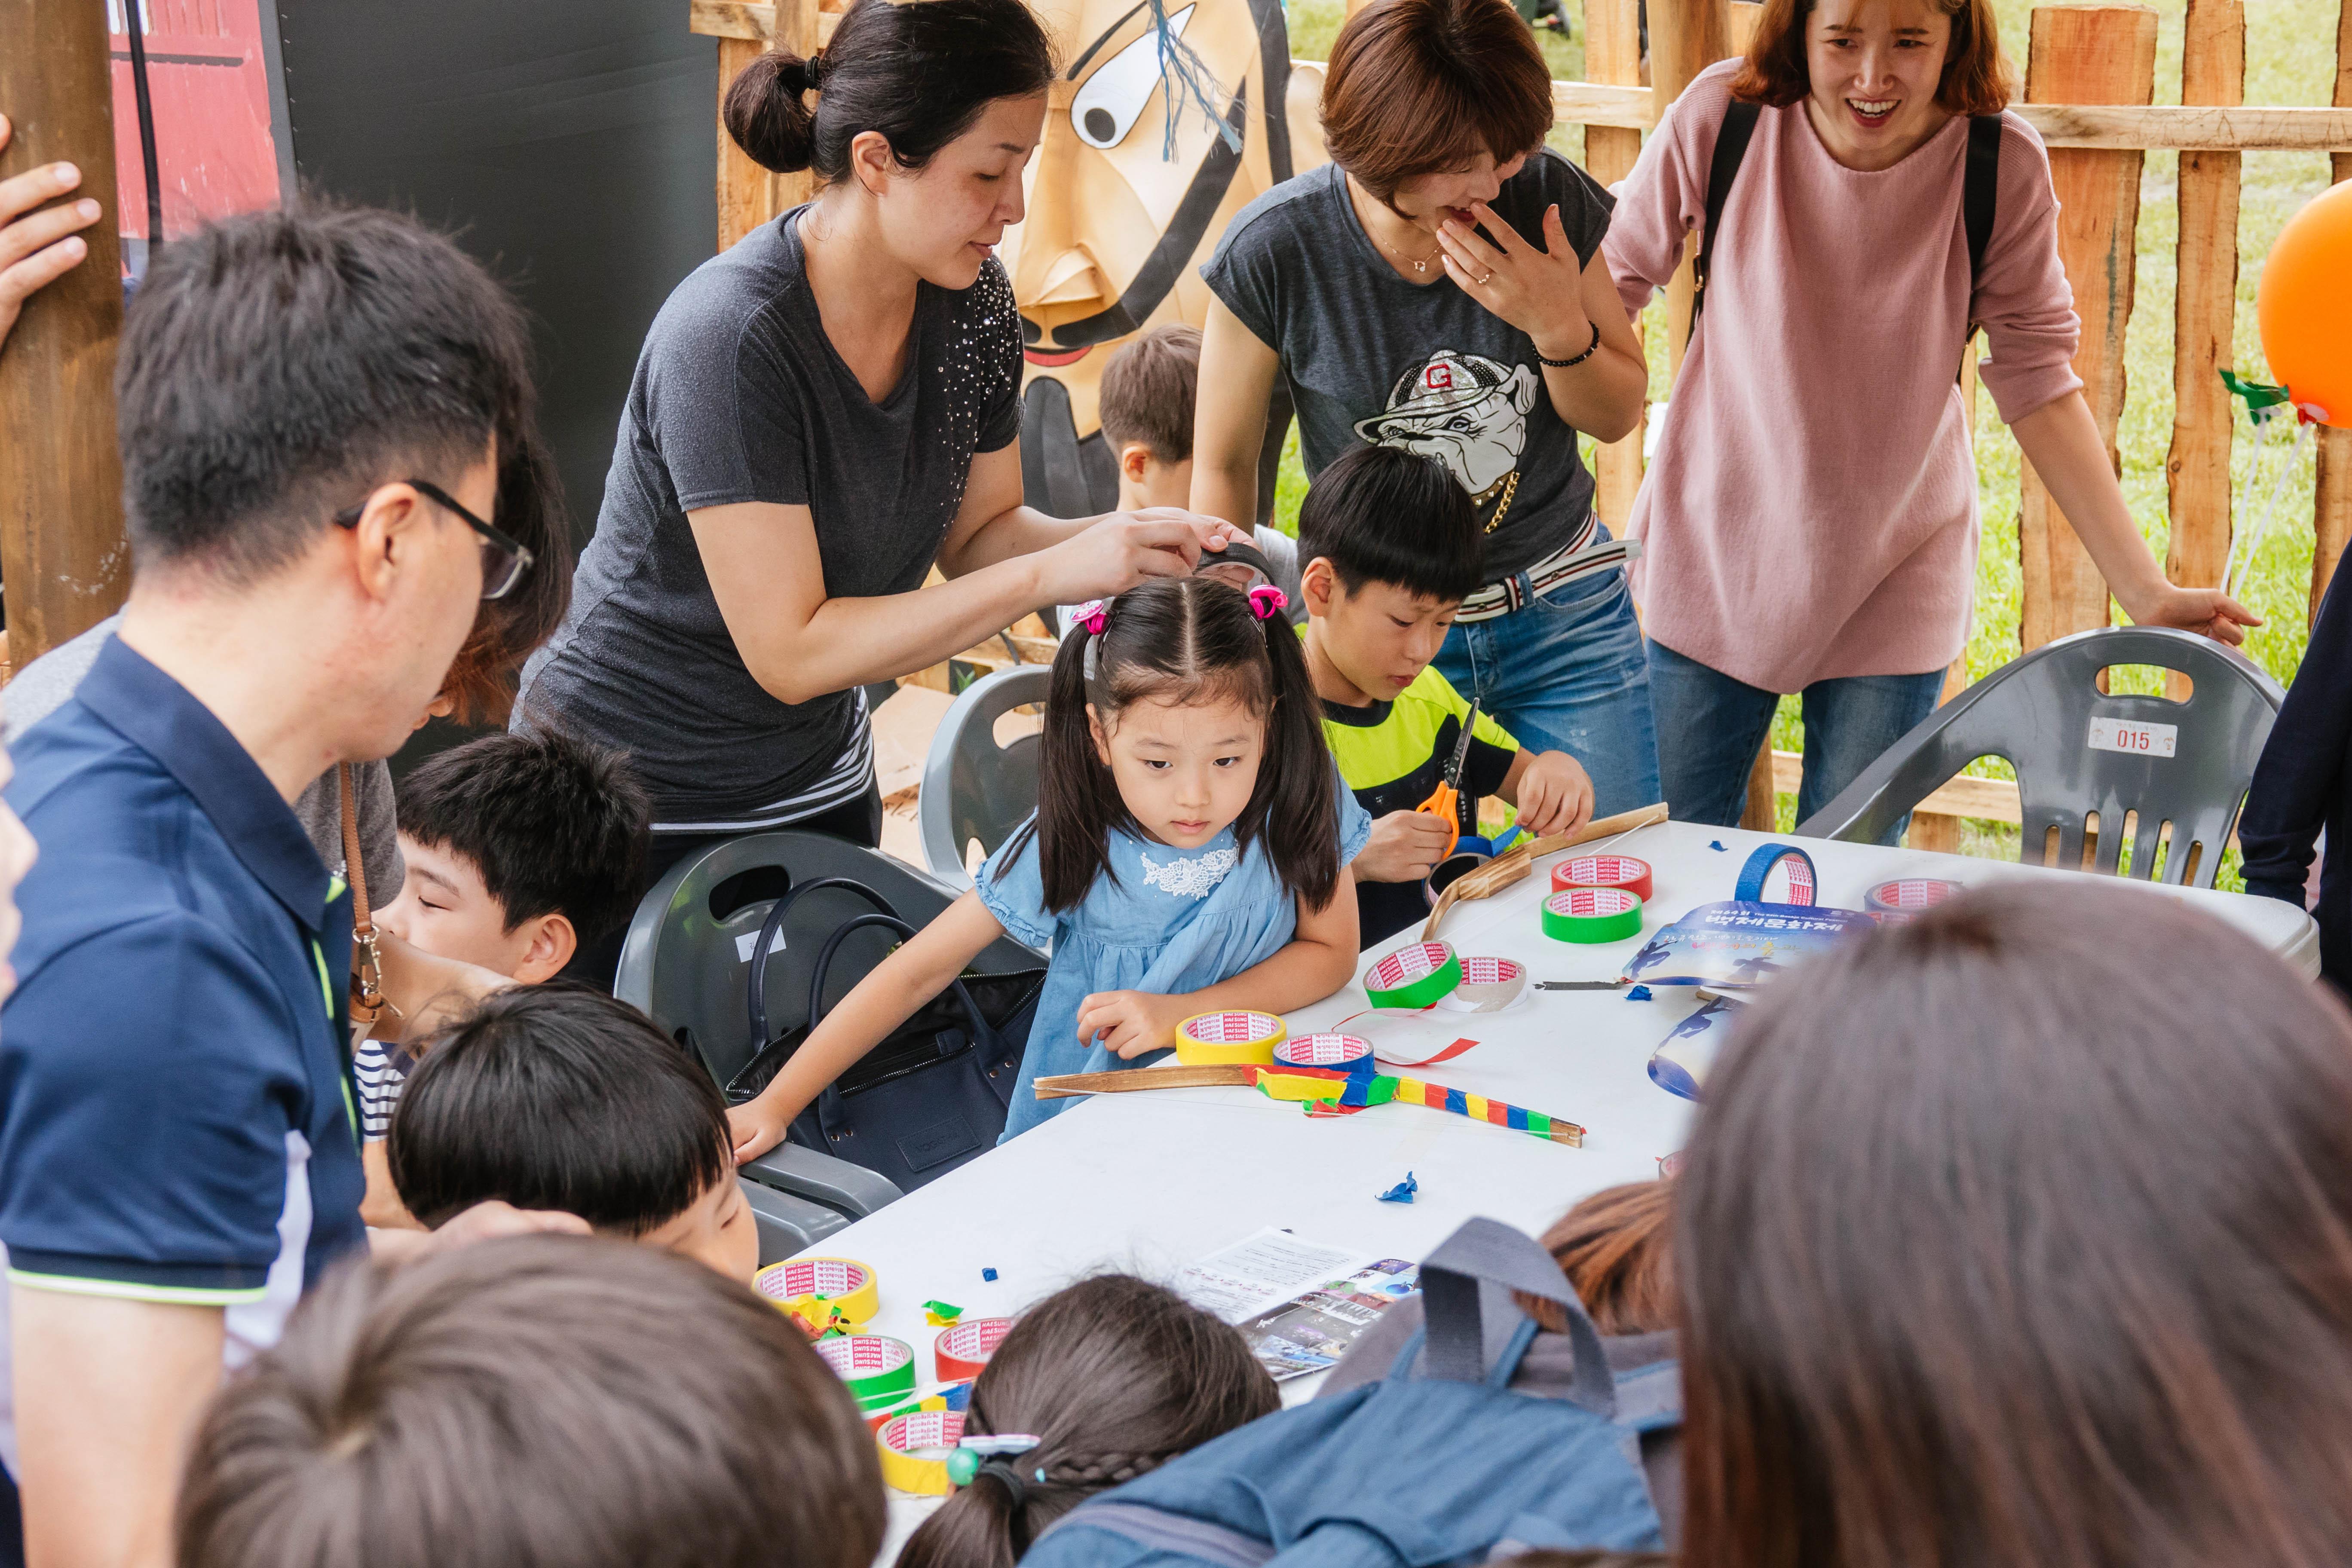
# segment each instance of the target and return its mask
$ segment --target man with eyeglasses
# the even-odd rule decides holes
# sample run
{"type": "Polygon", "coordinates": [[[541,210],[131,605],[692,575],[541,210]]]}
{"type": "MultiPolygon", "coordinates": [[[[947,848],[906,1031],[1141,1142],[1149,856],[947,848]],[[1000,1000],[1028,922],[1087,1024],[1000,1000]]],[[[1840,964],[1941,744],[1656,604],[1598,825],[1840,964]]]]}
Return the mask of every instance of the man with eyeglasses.
{"type": "Polygon", "coordinates": [[[134,575],[130,602],[71,696],[17,741],[8,796],[43,852],[20,893],[19,987],[0,1014],[0,1243],[6,1245],[12,1403],[0,1415],[0,1561],[9,1555],[8,1507],[21,1497],[23,1545],[32,1563],[166,1563],[174,1485],[185,1438],[222,1373],[274,1341],[293,1302],[327,1266],[373,1241],[378,1257],[517,1228],[586,1228],[574,1219],[484,1205],[433,1237],[365,1230],[347,1031],[352,904],[291,805],[341,762],[390,755],[434,699],[485,597],[508,591],[532,566],[530,552],[495,526],[499,440],[528,402],[525,326],[514,304],[475,263],[411,220],[370,211],[305,208],[234,219],[163,249],[127,315],[118,364],[118,420],[134,575]]]}

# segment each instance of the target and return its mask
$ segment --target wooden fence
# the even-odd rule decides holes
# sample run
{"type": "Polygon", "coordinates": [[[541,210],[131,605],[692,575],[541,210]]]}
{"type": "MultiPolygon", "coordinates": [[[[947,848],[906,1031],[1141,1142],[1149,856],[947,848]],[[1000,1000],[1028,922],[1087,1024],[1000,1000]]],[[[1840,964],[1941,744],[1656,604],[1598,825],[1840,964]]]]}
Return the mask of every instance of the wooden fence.
{"type": "MultiPolygon", "coordinates": [[[[2154,105],[2155,12],[2130,0],[2059,0],[2032,10],[2023,102],[2014,106],[2051,147],[2052,177],[2062,205],[2059,246],[2084,329],[2074,363],[2112,460],[2126,394],[2124,342],[2132,309],[2141,168],[2147,150],[2180,152],[2174,369],[2175,420],[2168,462],[2170,574],[2182,584],[2217,584],[2230,552],[2233,526],[2230,461],[2236,424],[2216,370],[2234,364],[2240,155],[2248,151],[2331,151],[2335,181],[2352,179],[2352,0],[2341,0],[2332,109],[2243,106],[2245,19],[2242,0],[2187,0],[2180,105],[2154,105]]],[[[1698,71],[1744,47],[1761,6],[1738,0],[1650,0],[1650,83],[1643,85],[1635,0],[1584,0],[1587,80],[1554,82],[1556,121],[1585,127],[1585,164],[1605,184],[1631,171],[1643,134],[1698,71]]],[[[2020,516],[2022,597],[2021,651],[2110,621],[2107,588],[2044,489],[2025,465],[2020,516]]],[[[690,0],[693,30],[719,37],[720,87],[772,39],[806,49],[828,37],[845,0],[690,0]]],[[[2307,610],[2312,615],[2352,535],[2352,430],[2322,430],[2318,441],[2314,562],[2307,610]]],[[[746,160],[719,130],[720,247],[803,196],[806,176],[774,176],[746,160]]],[[[1929,798],[1913,822],[1913,847],[1957,850],[1961,817],[2019,820],[2014,784],[1961,778],[1929,798]]],[[[1599,450],[1597,506],[1613,526],[1624,522],[1642,477],[1643,430],[1599,450]]],[[[1800,759],[1766,748],[1750,780],[1748,826],[1771,826],[1774,794],[1796,789],[1800,759]]],[[[1688,265],[1665,297],[1668,365],[1677,370],[1689,322],[1688,265]]],[[[1965,656],[1947,676],[1947,698],[1966,683],[1965,656]]]]}

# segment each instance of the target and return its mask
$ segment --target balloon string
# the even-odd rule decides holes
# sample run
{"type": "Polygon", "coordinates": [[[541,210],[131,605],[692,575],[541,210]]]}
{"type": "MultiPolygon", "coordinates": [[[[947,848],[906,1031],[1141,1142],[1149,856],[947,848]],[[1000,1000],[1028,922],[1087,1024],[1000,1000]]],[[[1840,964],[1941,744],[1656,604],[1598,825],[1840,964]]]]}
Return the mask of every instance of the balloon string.
{"type": "MultiPolygon", "coordinates": [[[[2247,547],[2242,560],[2234,540],[2220,591],[2226,596],[2242,589],[2242,577],[2249,574],[2270,529],[2289,478],[2296,471],[2299,456],[2313,426],[2298,418],[2296,435],[2287,447],[2278,468],[2268,500],[2256,527],[2247,538],[2247,547]]],[[[2270,431],[2263,432],[2265,441],[2269,440],[2270,431]]]]}

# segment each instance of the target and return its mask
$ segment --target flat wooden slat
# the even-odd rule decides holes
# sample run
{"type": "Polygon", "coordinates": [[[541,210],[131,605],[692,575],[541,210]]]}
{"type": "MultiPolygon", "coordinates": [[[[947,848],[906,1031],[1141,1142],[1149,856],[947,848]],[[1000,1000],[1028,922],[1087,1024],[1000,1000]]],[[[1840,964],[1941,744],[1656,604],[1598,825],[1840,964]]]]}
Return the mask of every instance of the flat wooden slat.
{"type": "Polygon", "coordinates": [[[700,35],[748,40],[763,44],[774,35],[776,5],[756,0],[689,0],[689,31],[700,35]]]}
{"type": "MultiPolygon", "coordinates": [[[[2176,412],[2167,465],[2169,535],[2166,573],[2176,584],[2216,585],[2226,564],[2232,532],[2231,464],[2235,414],[2218,367],[2233,365],[2241,153],[2218,152],[2182,153],[2179,164],[2174,373],[2176,412]]],[[[2242,0],[2189,0],[2185,25],[2182,93],[2185,103],[2231,105],[2243,98],[2245,22],[2242,0]]]]}
{"type": "MultiPolygon", "coordinates": [[[[1647,91],[1641,89],[1637,0],[1585,0],[1586,68],[1598,81],[1639,94],[1646,106],[1647,91]]],[[[1623,533],[1643,477],[1643,453],[1647,416],[1646,406],[1633,431],[1617,442],[1601,445],[1595,454],[1595,510],[1614,532],[1623,533]]],[[[1640,130],[1588,123],[1585,132],[1585,167],[1602,184],[1612,184],[1630,173],[1641,150],[1640,130]]]]}
{"type": "MultiPolygon", "coordinates": [[[[744,235],[808,198],[814,188],[814,178],[805,171],[782,174],[767,170],[744,154],[726,131],[722,115],[717,128],[718,247],[724,251],[744,235]]],[[[719,35],[719,101],[722,109],[728,89],[737,73],[772,45],[806,55],[817,47],[818,18],[815,0],[781,0],[777,5],[748,5],[737,0],[695,0],[694,20],[699,32],[707,11],[715,9],[748,15],[771,30],[752,37],[737,32],[719,35]]]]}
{"type": "MultiPolygon", "coordinates": [[[[2118,151],[2159,150],[2224,152],[2267,151],[2334,151],[2352,148],[2352,106],[2273,108],[2204,104],[2168,105],[2027,102],[2010,106],[2053,148],[2118,151]]],[[[1552,89],[1557,122],[1648,130],[1660,106],[1654,90],[1603,81],[1555,81],[1552,89]]],[[[699,0],[706,6],[765,10],[728,0],[699,0]]]]}
{"type": "MultiPolygon", "coordinates": [[[[2118,463],[2116,431],[2126,394],[2125,338],[2133,300],[2134,244],[2142,153],[2062,148],[2050,153],[2053,184],[2060,205],[2059,247],[2083,330],[2074,365],[2113,465],[2118,463]]],[[[2042,5],[2033,10],[2027,93],[2031,102],[2147,102],[2152,95],[2157,16],[2145,5],[2120,4],[2042,5]]],[[[2029,463],[2022,465],[2021,521],[2021,645],[2027,651],[2063,636],[2109,623],[2107,586],[2029,463]]]]}
{"type": "MultiPolygon", "coordinates": [[[[1653,123],[1702,70],[1733,53],[1728,0],[1661,0],[1648,7],[1651,49],[1653,123]]],[[[1692,320],[1693,267],[1688,253],[1666,289],[1667,352],[1671,374],[1678,374],[1692,320]]]]}
{"type": "MultiPolygon", "coordinates": [[[[1960,776],[1947,782],[1920,803],[1915,813],[2017,824],[2022,821],[2018,786],[2013,781],[1960,776]]],[[[1773,789],[1780,794],[1797,794],[1801,783],[1801,755],[1794,752],[1774,751],[1769,753],[1769,773],[1773,789]]]]}
{"type": "Polygon", "coordinates": [[[13,139],[0,156],[0,178],[10,178],[59,159],[75,163],[83,176],[72,197],[99,201],[103,216],[81,234],[89,249],[85,260],[26,300],[0,361],[0,580],[5,580],[7,644],[18,667],[100,621],[121,604],[129,579],[112,380],[123,310],[109,46],[103,6],[77,0],[0,0],[0,106],[13,121],[13,139]]]}

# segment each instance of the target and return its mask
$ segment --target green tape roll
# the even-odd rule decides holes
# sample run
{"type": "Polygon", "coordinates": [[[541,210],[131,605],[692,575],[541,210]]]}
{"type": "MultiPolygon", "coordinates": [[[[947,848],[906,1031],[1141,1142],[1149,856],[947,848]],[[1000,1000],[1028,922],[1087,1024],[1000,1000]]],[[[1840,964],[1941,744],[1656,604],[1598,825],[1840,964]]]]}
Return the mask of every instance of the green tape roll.
{"type": "Polygon", "coordinates": [[[1460,962],[1449,943],[1439,942],[1412,943],[1384,955],[1365,973],[1364,984],[1369,998],[1375,1007],[1411,1009],[1424,1007],[1453,992],[1462,981],[1460,962]]]}
{"type": "Polygon", "coordinates": [[[1626,890],[1604,888],[1572,888],[1552,894],[1542,905],[1541,920],[1543,933],[1557,940],[1583,944],[1607,943],[1639,934],[1642,928],[1642,900],[1626,890]]]}
{"type": "Polygon", "coordinates": [[[896,1400],[915,1387],[914,1349],[904,1341],[879,1335],[838,1335],[815,1342],[814,1348],[841,1379],[862,1408],[896,1400]]]}

